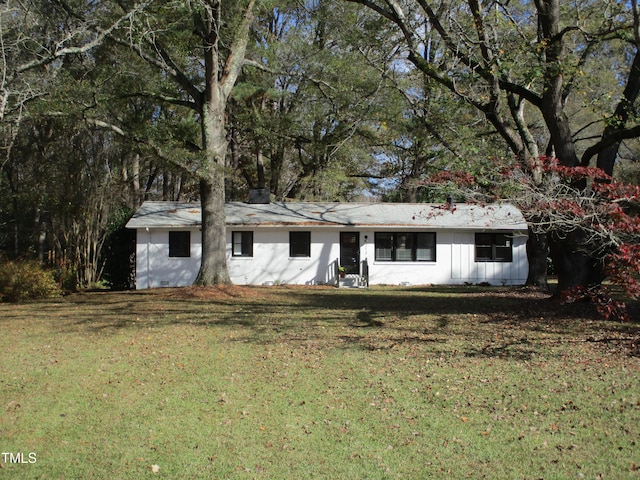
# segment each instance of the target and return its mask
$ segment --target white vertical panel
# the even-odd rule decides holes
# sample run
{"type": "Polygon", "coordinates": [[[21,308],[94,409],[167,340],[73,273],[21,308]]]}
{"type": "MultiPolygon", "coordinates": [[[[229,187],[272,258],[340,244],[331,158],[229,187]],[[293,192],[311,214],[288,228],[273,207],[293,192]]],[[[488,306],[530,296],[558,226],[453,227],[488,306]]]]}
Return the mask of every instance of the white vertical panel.
{"type": "Polygon", "coordinates": [[[460,234],[456,233],[450,233],[451,243],[451,278],[457,280],[463,278],[464,274],[462,270],[462,247],[459,241],[460,234]]]}

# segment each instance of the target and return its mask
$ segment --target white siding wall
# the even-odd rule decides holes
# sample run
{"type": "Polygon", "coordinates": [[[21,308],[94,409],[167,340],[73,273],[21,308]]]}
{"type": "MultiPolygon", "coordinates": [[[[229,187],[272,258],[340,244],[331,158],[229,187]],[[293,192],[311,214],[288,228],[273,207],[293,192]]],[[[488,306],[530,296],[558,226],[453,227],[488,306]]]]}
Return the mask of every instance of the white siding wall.
{"type": "Polygon", "coordinates": [[[475,262],[475,232],[449,232],[451,251],[450,261],[452,274],[450,283],[463,283],[467,282],[474,283],[488,282],[494,285],[519,285],[525,283],[528,275],[528,263],[526,255],[526,244],[527,238],[524,234],[513,237],[513,262],[475,262]]]}
{"type": "Polygon", "coordinates": [[[370,285],[381,284],[397,285],[405,283],[413,285],[436,283],[448,283],[450,276],[450,268],[446,263],[442,261],[445,245],[441,245],[440,233],[436,233],[436,262],[402,262],[396,261],[392,262],[375,260],[375,231],[368,231],[363,233],[368,237],[361,254],[362,258],[366,258],[369,266],[369,281],[370,285]]]}
{"type": "MultiPolygon", "coordinates": [[[[360,232],[361,260],[367,259],[369,266],[370,284],[386,284],[395,285],[407,282],[412,285],[429,284],[454,284],[487,282],[497,285],[525,284],[528,271],[526,255],[526,236],[515,237],[513,244],[513,262],[475,262],[475,232],[445,231],[436,231],[436,262],[375,262],[374,230],[352,230],[360,232]]],[[[334,283],[334,270],[332,266],[340,254],[339,242],[340,232],[348,229],[298,229],[311,232],[311,258],[289,258],[289,231],[277,228],[244,229],[253,231],[253,257],[232,257],[231,232],[244,230],[227,228],[227,258],[230,277],[233,283],[260,285],[267,283],[302,284],[308,285],[334,283]]],[[[199,229],[191,229],[191,258],[169,258],[168,253],[168,229],[154,229],[148,232],[143,229],[137,229],[136,285],[138,289],[168,286],[183,286],[193,284],[198,273],[201,254],[201,235],[199,229]],[[149,266],[151,275],[147,274],[149,266]]]]}
{"type": "Polygon", "coordinates": [[[233,257],[231,247],[231,232],[243,230],[230,228],[227,233],[227,255],[229,271],[232,282],[236,284],[248,284],[261,285],[269,282],[291,284],[305,284],[310,285],[332,283],[333,270],[329,267],[339,256],[339,230],[298,229],[298,231],[311,231],[311,258],[289,258],[289,231],[278,229],[259,229],[253,230],[253,257],[233,257]]]}
{"type": "Polygon", "coordinates": [[[201,255],[201,233],[199,229],[189,229],[191,233],[191,242],[190,257],[169,257],[169,229],[137,229],[136,266],[136,289],[164,287],[185,286],[193,284],[199,270],[201,255]]]}

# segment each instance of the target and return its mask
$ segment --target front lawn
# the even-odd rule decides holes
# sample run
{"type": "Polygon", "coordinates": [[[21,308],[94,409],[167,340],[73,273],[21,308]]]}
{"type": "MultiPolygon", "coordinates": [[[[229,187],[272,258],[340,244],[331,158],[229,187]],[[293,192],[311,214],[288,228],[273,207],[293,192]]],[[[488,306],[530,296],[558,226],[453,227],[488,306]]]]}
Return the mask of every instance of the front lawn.
{"type": "Polygon", "coordinates": [[[284,479],[300,478],[357,479],[471,478],[475,479],[640,478],[640,324],[601,321],[586,304],[559,306],[541,294],[521,289],[466,287],[339,289],[325,287],[167,289],[138,292],[93,292],[25,305],[0,304],[0,478],[84,479],[193,478],[284,479]]]}

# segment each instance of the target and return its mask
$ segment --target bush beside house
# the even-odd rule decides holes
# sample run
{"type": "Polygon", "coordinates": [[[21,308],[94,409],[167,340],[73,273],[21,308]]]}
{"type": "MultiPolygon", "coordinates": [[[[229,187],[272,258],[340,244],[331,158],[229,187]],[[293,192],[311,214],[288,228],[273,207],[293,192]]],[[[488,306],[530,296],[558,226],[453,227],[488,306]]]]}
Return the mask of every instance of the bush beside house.
{"type": "Polygon", "coordinates": [[[0,301],[7,302],[18,302],[52,297],[60,295],[61,291],[56,281],[52,272],[43,268],[37,261],[11,261],[4,259],[0,259],[0,301]]]}

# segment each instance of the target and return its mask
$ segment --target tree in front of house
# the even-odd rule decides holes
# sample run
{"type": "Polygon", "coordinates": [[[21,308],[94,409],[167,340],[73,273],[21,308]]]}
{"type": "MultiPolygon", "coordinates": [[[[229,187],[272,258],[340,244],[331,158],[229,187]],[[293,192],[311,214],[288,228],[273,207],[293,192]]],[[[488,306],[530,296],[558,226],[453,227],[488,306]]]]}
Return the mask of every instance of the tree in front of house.
{"type": "MultiPolygon", "coordinates": [[[[558,293],[565,301],[587,298],[593,301],[601,313],[607,318],[628,319],[623,302],[613,299],[621,293],[625,298],[640,299],[640,285],[637,280],[640,273],[640,186],[616,181],[597,167],[565,167],[555,159],[541,158],[539,162],[545,174],[543,183],[533,184],[529,178],[517,169],[503,171],[506,180],[518,186],[513,189],[516,200],[527,218],[534,233],[550,235],[551,241],[573,241],[577,236],[579,243],[568,243],[576,251],[597,264],[592,268],[602,275],[590,282],[577,285],[561,284],[559,279],[558,293]],[[605,279],[609,281],[605,284],[601,281],[605,279]]],[[[572,263],[566,264],[566,258],[560,255],[553,259],[554,267],[561,270],[572,268],[572,263]]],[[[552,255],[558,250],[552,248],[552,255]]]]}
{"type": "MultiPolygon", "coordinates": [[[[137,88],[127,95],[152,99],[161,108],[168,106],[189,111],[200,130],[200,135],[196,142],[189,142],[182,151],[182,165],[197,179],[202,210],[202,261],[197,283],[203,285],[229,282],[225,252],[226,244],[224,208],[225,196],[225,162],[228,144],[227,129],[227,107],[232,90],[243,67],[256,7],[255,0],[236,2],[220,0],[197,0],[190,2],[150,2],[130,16],[127,24],[111,31],[108,36],[113,57],[134,53],[143,73],[152,77],[138,78],[137,88]]],[[[110,6],[117,15],[128,15],[135,8],[121,2],[111,2],[110,6]]],[[[135,78],[137,74],[134,63],[129,63],[131,70],[122,74],[135,78]]],[[[162,152],[164,144],[160,141],[154,144],[162,152]]],[[[146,137],[143,141],[154,140],[146,137]]]]}

